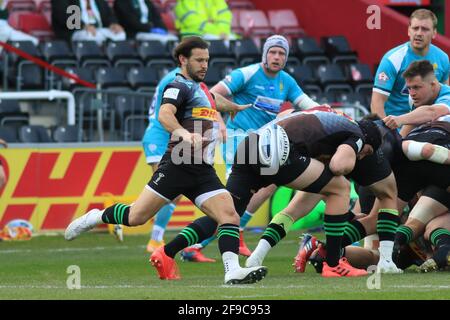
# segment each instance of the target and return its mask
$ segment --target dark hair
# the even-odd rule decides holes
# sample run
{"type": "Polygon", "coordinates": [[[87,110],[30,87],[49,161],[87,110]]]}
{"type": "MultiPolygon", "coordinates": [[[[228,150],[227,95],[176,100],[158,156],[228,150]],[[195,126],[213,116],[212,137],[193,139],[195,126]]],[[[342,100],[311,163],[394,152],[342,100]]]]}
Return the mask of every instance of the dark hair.
{"type": "Polygon", "coordinates": [[[430,61],[426,60],[419,60],[411,63],[408,67],[404,72],[402,76],[406,79],[410,79],[415,77],[420,75],[423,79],[424,78],[431,74],[434,74],[434,68],[430,61]]]}
{"type": "Polygon", "coordinates": [[[208,49],[209,45],[207,42],[200,37],[196,36],[193,36],[184,38],[183,39],[174,49],[173,52],[173,57],[177,64],[180,65],[179,56],[181,55],[187,58],[189,58],[192,54],[192,50],[197,48],[200,49],[208,49]]]}
{"type": "Polygon", "coordinates": [[[382,137],[381,132],[373,121],[369,120],[365,120],[364,119],[357,121],[357,122],[363,134],[364,138],[364,143],[367,144],[371,145],[373,147],[374,151],[378,149],[382,143],[382,137]]]}

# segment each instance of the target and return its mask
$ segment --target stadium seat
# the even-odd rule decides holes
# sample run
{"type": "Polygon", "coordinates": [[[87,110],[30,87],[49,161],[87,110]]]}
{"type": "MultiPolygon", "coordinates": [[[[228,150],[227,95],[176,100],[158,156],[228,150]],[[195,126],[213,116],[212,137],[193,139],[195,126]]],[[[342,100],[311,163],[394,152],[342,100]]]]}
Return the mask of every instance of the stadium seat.
{"type": "Polygon", "coordinates": [[[8,125],[17,128],[23,125],[29,125],[29,114],[21,111],[20,106],[17,100],[12,100],[2,99],[0,102],[0,126],[8,125]]]}
{"type": "MultiPolygon", "coordinates": [[[[41,51],[46,61],[50,63],[55,66],[63,69],[69,67],[77,67],[77,62],[67,42],[60,40],[54,40],[41,43],[41,51]]],[[[47,89],[51,89],[54,88],[56,81],[60,80],[62,77],[48,70],[45,70],[45,77],[47,84],[47,89]]]]}
{"type": "Polygon", "coordinates": [[[294,41],[292,45],[293,53],[301,59],[303,59],[310,56],[325,56],[325,52],[324,51],[318,44],[315,39],[315,38],[307,36],[304,36],[294,41]]]}
{"type": "Polygon", "coordinates": [[[28,63],[21,63],[18,70],[17,74],[16,83],[17,83],[16,87],[17,91],[26,89],[35,90],[40,90],[44,89],[44,73],[41,67],[40,67],[30,62],[28,63]]]}
{"type": "Polygon", "coordinates": [[[269,22],[270,26],[274,27],[277,34],[281,34],[285,36],[290,40],[294,38],[299,38],[305,34],[304,30],[301,28],[294,11],[290,9],[282,9],[280,10],[269,10],[268,13],[269,22]]]}
{"type": "Polygon", "coordinates": [[[52,135],[54,141],[57,142],[61,143],[72,142],[78,142],[78,127],[74,125],[60,125],[53,130],[52,135]]]}
{"type": "Polygon", "coordinates": [[[148,105],[147,100],[140,97],[135,97],[128,95],[121,96],[117,96],[115,99],[114,107],[123,141],[124,140],[127,141],[131,140],[133,141],[142,139],[142,137],[146,127],[141,128],[141,124],[138,122],[145,122],[148,117],[148,105]],[[137,137],[138,131],[140,136],[141,137],[137,137]]]}
{"type": "Polygon", "coordinates": [[[330,36],[326,37],[321,38],[322,45],[326,53],[331,60],[332,63],[338,63],[341,67],[345,68],[346,65],[354,63],[358,63],[358,58],[356,52],[352,50],[347,40],[344,36],[330,36]]]}
{"type": "MultiPolygon", "coordinates": [[[[10,84],[14,84],[17,90],[24,88],[43,88],[42,70],[38,66],[31,62],[14,53],[8,53],[4,55],[4,68],[5,66],[4,76],[8,78],[10,84]],[[31,78],[27,73],[27,72],[32,74],[31,78]]],[[[9,43],[14,47],[35,57],[42,58],[42,55],[38,47],[34,45],[31,41],[14,41],[9,43]]]]}
{"type": "Polygon", "coordinates": [[[319,81],[323,88],[325,92],[333,91],[336,92],[348,92],[350,93],[354,91],[350,84],[348,84],[346,79],[340,68],[337,64],[329,64],[327,65],[322,65],[318,67],[317,73],[319,81]]]}
{"type": "Polygon", "coordinates": [[[297,57],[293,56],[289,56],[286,62],[285,68],[293,68],[297,66],[300,66],[301,64],[300,60],[297,57]]]}
{"type": "Polygon", "coordinates": [[[235,69],[238,65],[235,58],[233,54],[230,50],[225,44],[222,40],[213,40],[208,42],[210,42],[209,51],[210,56],[209,67],[216,66],[220,69],[222,69],[228,66],[235,69]]]}
{"type": "Polygon", "coordinates": [[[16,143],[20,141],[18,139],[17,128],[13,126],[2,126],[4,125],[0,126],[0,139],[2,139],[8,143],[16,143]]]}
{"type": "Polygon", "coordinates": [[[240,10],[239,15],[239,25],[243,28],[244,32],[244,36],[250,37],[256,41],[259,47],[261,42],[262,38],[267,38],[275,33],[275,29],[270,25],[267,17],[263,10],[240,10]]]}
{"type": "Polygon", "coordinates": [[[105,66],[110,67],[111,65],[109,61],[105,56],[102,50],[95,41],[78,41],[73,43],[72,47],[75,55],[77,59],[79,67],[96,66],[97,67],[101,66],[105,66]]]}
{"type": "Polygon", "coordinates": [[[128,87],[128,82],[126,77],[126,73],[125,69],[121,68],[109,67],[100,67],[95,74],[95,78],[97,82],[101,89],[104,89],[114,87],[128,87]]]}
{"type": "Polygon", "coordinates": [[[48,133],[46,128],[40,125],[28,125],[20,127],[19,132],[19,139],[21,142],[28,143],[47,143],[52,142],[52,141],[49,134],[48,133]]]}
{"type": "Polygon", "coordinates": [[[33,36],[37,37],[40,41],[45,41],[53,39],[54,34],[50,25],[46,18],[42,14],[38,13],[22,13],[19,17],[18,25],[18,29],[33,36]]]}
{"type": "Polygon", "coordinates": [[[213,86],[223,79],[222,72],[220,68],[216,66],[210,66],[203,81],[208,87],[212,87],[213,86]]]}
{"type": "Polygon", "coordinates": [[[52,8],[51,1],[47,0],[42,0],[38,5],[37,11],[42,15],[43,15],[49,24],[50,26],[51,24],[51,14],[52,8]]]}
{"type": "Polygon", "coordinates": [[[240,26],[240,21],[239,16],[241,9],[231,9],[232,14],[231,29],[232,32],[239,35],[244,36],[245,32],[243,27],[240,26]]]}
{"type": "Polygon", "coordinates": [[[247,66],[248,64],[255,63],[261,61],[261,54],[258,48],[253,40],[249,38],[245,38],[247,39],[237,40],[233,42],[233,47],[232,49],[234,53],[236,58],[239,62],[239,66],[247,66]]]}
{"type": "Polygon", "coordinates": [[[285,70],[298,82],[300,86],[311,85],[317,84],[317,80],[314,73],[312,69],[309,65],[303,65],[300,65],[292,67],[287,67],[285,70]]]}
{"type": "Polygon", "coordinates": [[[74,61],[74,55],[72,51],[66,41],[60,40],[51,40],[53,41],[48,41],[41,43],[40,47],[43,55],[47,62],[52,63],[56,60],[65,60],[70,59],[74,61]]]}
{"type": "MultiPolygon", "coordinates": [[[[76,68],[70,67],[65,69],[66,72],[76,75],[81,79],[92,83],[95,83],[95,78],[92,69],[88,67],[84,68],[76,68]]],[[[74,80],[69,78],[63,77],[62,80],[62,87],[63,89],[73,91],[75,88],[80,87],[85,87],[74,80]]]]}
{"type": "Polygon", "coordinates": [[[145,41],[140,43],[137,49],[137,52],[141,59],[146,63],[150,62],[152,60],[171,60],[171,55],[169,50],[159,41],[155,40],[145,41]]]}
{"type": "Polygon", "coordinates": [[[135,67],[130,69],[127,75],[128,81],[133,89],[137,90],[141,90],[145,88],[152,90],[156,88],[160,79],[157,69],[150,67],[135,67]]]}
{"type": "Polygon", "coordinates": [[[176,68],[175,62],[173,60],[167,59],[155,59],[147,62],[146,66],[152,68],[157,71],[159,79],[160,79],[165,76],[165,75],[171,71],[176,68]]]}
{"type": "Polygon", "coordinates": [[[24,11],[29,12],[36,12],[37,8],[36,3],[32,0],[9,0],[7,3],[7,8],[10,14],[14,12],[24,11]]]}
{"type": "Polygon", "coordinates": [[[105,51],[108,58],[111,63],[114,67],[127,66],[142,66],[143,64],[139,58],[136,50],[129,41],[112,41],[107,44],[105,51]]]}
{"type": "Polygon", "coordinates": [[[357,64],[349,64],[345,70],[347,77],[355,86],[360,84],[369,83],[373,83],[374,78],[369,66],[366,64],[359,63],[357,64]]]}
{"type": "Polygon", "coordinates": [[[148,125],[148,116],[140,115],[142,116],[130,116],[126,118],[124,128],[124,135],[125,141],[141,141],[146,129],[148,125]]]}

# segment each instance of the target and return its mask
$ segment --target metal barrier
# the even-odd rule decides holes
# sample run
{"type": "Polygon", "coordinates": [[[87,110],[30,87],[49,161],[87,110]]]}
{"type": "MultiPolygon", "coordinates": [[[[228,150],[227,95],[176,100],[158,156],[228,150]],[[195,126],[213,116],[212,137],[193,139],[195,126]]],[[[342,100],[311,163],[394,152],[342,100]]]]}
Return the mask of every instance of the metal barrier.
{"type": "Polygon", "coordinates": [[[76,88],[72,91],[76,98],[77,104],[78,141],[133,141],[140,140],[147,126],[149,107],[153,98],[153,92],[145,93],[116,88],[116,89],[97,90],[84,88],[76,88]],[[84,129],[87,129],[87,137],[83,136],[84,129]],[[105,133],[109,134],[107,137],[105,133]]]}
{"type": "Polygon", "coordinates": [[[75,100],[74,96],[71,92],[67,91],[49,90],[51,91],[33,91],[11,92],[0,92],[0,99],[30,100],[43,100],[43,99],[51,101],[55,99],[67,99],[67,125],[75,125],[75,100]]]}

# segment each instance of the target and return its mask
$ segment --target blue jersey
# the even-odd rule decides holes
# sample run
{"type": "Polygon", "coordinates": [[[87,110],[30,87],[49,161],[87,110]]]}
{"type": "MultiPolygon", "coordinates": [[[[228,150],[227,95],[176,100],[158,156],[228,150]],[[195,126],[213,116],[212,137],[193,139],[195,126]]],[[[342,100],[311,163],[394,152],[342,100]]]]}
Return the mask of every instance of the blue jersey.
{"type": "Polygon", "coordinates": [[[449,68],[450,68],[448,55],[443,51],[437,47],[431,44],[428,53],[424,56],[420,56],[414,53],[409,42],[392,49],[385,54],[381,61],[375,76],[374,85],[374,91],[389,96],[385,104],[385,115],[401,115],[412,111],[408,99],[409,95],[406,85],[405,80],[402,76],[403,72],[407,69],[411,62],[418,60],[428,60],[433,64],[438,81],[442,83],[446,81],[449,77],[449,68]]]}
{"type": "Polygon", "coordinates": [[[178,73],[182,70],[177,67],[177,68],[166,74],[160,81],[157,86],[149,109],[149,113],[150,125],[153,126],[159,127],[164,130],[165,130],[159,122],[158,119],[162,98],[162,95],[166,86],[170,83],[175,79],[177,73],[178,73]]]}
{"type": "Polygon", "coordinates": [[[259,63],[240,68],[235,70],[223,80],[221,82],[227,89],[229,94],[233,96],[233,101],[238,104],[253,104],[252,107],[238,113],[233,120],[229,119],[227,123],[227,128],[232,129],[255,130],[266,124],[274,119],[279,111],[283,102],[289,101],[296,105],[303,97],[304,93],[293,78],[290,75],[283,71],[278,72],[276,76],[272,78],[266,75],[261,65],[259,63]]]}
{"type": "Polygon", "coordinates": [[[166,130],[160,123],[158,119],[162,97],[165,87],[175,79],[176,73],[180,71],[180,69],[176,68],[163,77],[158,84],[149,109],[149,124],[142,139],[142,143],[147,163],[151,164],[160,162],[160,161],[166,150],[170,138],[170,134],[166,130]]]}

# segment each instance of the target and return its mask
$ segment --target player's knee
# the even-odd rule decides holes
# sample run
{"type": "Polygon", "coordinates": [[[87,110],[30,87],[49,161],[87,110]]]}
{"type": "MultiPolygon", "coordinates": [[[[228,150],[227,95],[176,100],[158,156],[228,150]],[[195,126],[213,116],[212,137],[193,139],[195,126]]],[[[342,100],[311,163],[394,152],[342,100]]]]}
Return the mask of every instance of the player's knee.
{"type": "Polygon", "coordinates": [[[240,221],[240,218],[236,211],[235,212],[234,208],[223,208],[220,212],[220,218],[222,223],[228,223],[232,224],[239,225],[240,221]]]}

